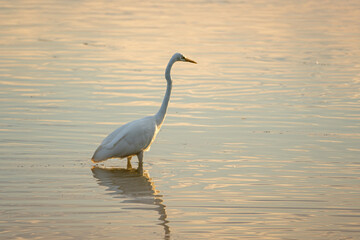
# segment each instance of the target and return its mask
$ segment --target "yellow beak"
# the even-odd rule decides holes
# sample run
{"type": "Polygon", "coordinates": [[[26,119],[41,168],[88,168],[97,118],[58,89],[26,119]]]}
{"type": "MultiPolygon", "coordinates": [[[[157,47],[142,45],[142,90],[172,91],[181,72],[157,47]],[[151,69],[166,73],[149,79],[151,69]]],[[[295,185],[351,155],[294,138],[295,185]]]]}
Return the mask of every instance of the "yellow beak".
{"type": "Polygon", "coordinates": [[[196,64],[198,63],[193,60],[189,59],[185,57],[184,56],[185,61],[190,62],[196,64]]]}

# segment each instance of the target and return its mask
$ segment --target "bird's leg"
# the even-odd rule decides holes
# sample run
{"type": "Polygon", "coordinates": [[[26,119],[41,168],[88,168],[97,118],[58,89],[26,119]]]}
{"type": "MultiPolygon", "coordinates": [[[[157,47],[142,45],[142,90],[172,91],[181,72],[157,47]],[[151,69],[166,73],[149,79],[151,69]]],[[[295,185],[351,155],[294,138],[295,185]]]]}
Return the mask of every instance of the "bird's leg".
{"type": "Polygon", "coordinates": [[[142,151],[138,153],[137,155],[138,161],[139,159],[139,164],[142,164],[143,162],[143,151],[142,151]]]}
{"type": "Polygon", "coordinates": [[[140,161],[138,165],[137,172],[141,175],[143,175],[143,163],[141,162],[140,164],[140,161]]]}
{"type": "Polygon", "coordinates": [[[132,167],[131,162],[132,156],[128,156],[130,157],[127,157],[127,170],[131,169],[132,167]]]}
{"type": "Polygon", "coordinates": [[[143,175],[143,151],[141,151],[141,152],[137,154],[138,159],[139,161],[138,165],[138,169],[137,170],[139,174],[143,175]]]}

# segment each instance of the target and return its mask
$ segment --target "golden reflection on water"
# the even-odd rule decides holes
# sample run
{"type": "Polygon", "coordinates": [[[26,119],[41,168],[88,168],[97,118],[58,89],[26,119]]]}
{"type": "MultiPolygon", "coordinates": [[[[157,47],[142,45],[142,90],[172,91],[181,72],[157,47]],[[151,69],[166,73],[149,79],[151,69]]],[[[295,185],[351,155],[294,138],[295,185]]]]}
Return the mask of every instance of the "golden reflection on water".
{"type": "Polygon", "coordinates": [[[360,10],[359,1],[281,1],[193,0],[156,2],[125,0],[103,1],[99,0],[67,1],[1,1],[0,16],[0,133],[0,196],[0,232],[6,239],[36,238],[59,239],[80,237],[91,231],[90,239],[118,239],[119,234],[126,232],[135,238],[141,239],[152,233],[152,229],[145,234],[137,228],[159,224],[161,238],[171,235],[176,239],[221,239],[226,238],[263,239],[355,239],[359,234],[359,165],[360,139],[359,128],[360,58],[359,37],[360,10]],[[93,169],[95,181],[89,172],[89,156],[98,141],[117,126],[157,111],[165,90],[164,69],[168,59],[176,51],[200,60],[196,71],[185,64],[173,69],[174,85],[167,119],[145,163],[166,199],[166,207],[148,174],[132,168],[93,169]],[[123,206],[129,211],[115,211],[123,206]],[[140,214],[147,215],[137,222],[140,214]],[[142,205],[145,211],[136,211],[142,205]]]}
{"type": "MultiPolygon", "coordinates": [[[[127,168],[109,167],[102,167],[98,165],[92,167],[91,171],[92,171],[94,177],[99,185],[107,187],[107,191],[111,192],[114,198],[121,198],[126,197],[125,203],[134,203],[148,205],[155,205],[157,208],[141,208],[151,211],[157,211],[159,215],[160,224],[164,229],[164,239],[170,239],[170,232],[169,221],[167,220],[166,207],[163,203],[162,197],[156,189],[154,183],[150,177],[148,172],[144,171],[142,162],[139,164],[137,169],[133,168],[130,162],[128,160],[127,168]]],[[[120,203],[118,207],[121,207],[120,203]]]]}

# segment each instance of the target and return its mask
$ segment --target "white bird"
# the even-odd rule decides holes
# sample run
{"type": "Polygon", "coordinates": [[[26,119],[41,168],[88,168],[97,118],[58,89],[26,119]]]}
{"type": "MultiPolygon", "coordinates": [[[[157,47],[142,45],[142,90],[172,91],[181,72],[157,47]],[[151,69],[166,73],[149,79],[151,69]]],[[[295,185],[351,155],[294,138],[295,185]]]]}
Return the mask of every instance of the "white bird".
{"type": "Polygon", "coordinates": [[[142,164],[144,151],[148,151],[150,147],[161,127],[165,117],[170,97],[172,86],[172,82],[170,72],[173,65],[176,61],[190,62],[196,64],[196,62],[183,56],[181,53],[175,53],[170,60],[166,68],[165,75],[167,82],[167,89],[161,106],[159,110],[155,115],[142,118],[128,123],[120,127],[107,136],[96,150],[92,158],[93,163],[101,162],[111,158],[127,158],[129,164],[132,157],[136,155],[139,161],[139,164],[142,164]]]}

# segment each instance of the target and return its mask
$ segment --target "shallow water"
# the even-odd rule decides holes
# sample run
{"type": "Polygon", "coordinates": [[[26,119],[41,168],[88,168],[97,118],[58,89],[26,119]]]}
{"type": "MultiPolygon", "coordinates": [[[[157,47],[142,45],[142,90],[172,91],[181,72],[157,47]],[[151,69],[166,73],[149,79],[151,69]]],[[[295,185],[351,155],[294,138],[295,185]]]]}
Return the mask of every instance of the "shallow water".
{"type": "Polygon", "coordinates": [[[358,239],[360,235],[360,100],[360,3],[356,1],[302,1],[170,1],[163,3],[136,1],[2,1],[0,11],[0,224],[0,239],[309,239],[358,239]],[[162,73],[173,52],[180,52],[197,61],[198,65],[177,63],[172,70],[174,85],[167,117],[158,137],[145,157],[143,169],[137,169],[137,159],[128,169],[125,160],[112,160],[98,166],[92,166],[90,158],[97,146],[108,133],[124,123],[156,112],[162,100],[166,84],[162,73]]]}

